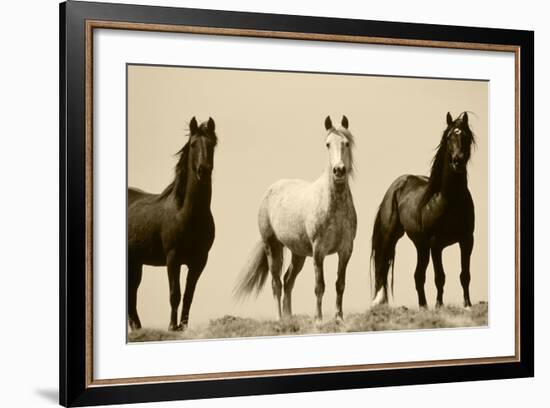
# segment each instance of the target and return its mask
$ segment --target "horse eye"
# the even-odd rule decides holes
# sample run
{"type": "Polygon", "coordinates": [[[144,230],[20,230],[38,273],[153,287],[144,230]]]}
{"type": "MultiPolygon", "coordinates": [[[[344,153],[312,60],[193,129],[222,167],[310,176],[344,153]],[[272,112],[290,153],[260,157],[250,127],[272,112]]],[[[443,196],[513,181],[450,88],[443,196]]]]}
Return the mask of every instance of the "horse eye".
{"type": "Polygon", "coordinates": [[[344,144],[345,147],[349,147],[349,143],[347,140],[344,144]]]}
{"type": "Polygon", "coordinates": [[[330,145],[328,141],[326,144],[327,149],[328,148],[329,148],[330,145]]]}

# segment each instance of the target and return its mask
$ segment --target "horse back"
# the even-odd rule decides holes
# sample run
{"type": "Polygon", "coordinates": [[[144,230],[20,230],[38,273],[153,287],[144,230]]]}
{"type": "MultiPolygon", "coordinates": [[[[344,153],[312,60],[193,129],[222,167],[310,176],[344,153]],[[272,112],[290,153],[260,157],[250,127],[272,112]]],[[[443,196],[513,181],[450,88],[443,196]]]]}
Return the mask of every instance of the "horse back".
{"type": "Polygon", "coordinates": [[[387,190],[379,207],[379,212],[382,221],[390,222],[389,219],[399,215],[402,224],[407,224],[407,218],[414,218],[415,210],[418,207],[420,199],[427,186],[427,178],[408,174],[401,176],[394,180],[387,190]]]}
{"type": "Polygon", "coordinates": [[[450,244],[456,242],[463,236],[472,234],[474,227],[474,204],[470,193],[467,187],[464,192],[451,198],[443,196],[440,192],[436,192],[426,200],[425,196],[428,186],[428,178],[423,176],[408,175],[398,178],[390,188],[387,195],[392,196],[393,203],[386,203],[386,210],[391,212],[397,208],[399,220],[405,231],[412,238],[427,239],[431,236],[438,236],[444,241],[450,244]]]}
{"type": "Polygon", "coordinates": [[[131,187],[128,187],[127,199],[128,201],[128,206],[132,205],[134,202],[138,200],[147,196],[148,196],[152,195],[140,189],[131,187]]]}
{"type": "Polygon", "coordinates": [[[134,188],[128,188],[128,202],[127,229],[128,251],[129,259],[139,263],[151,265],[165,265],[165,258],[160,233],[164,211],[161,203],[154,199],[158,196],[134,188]]]}

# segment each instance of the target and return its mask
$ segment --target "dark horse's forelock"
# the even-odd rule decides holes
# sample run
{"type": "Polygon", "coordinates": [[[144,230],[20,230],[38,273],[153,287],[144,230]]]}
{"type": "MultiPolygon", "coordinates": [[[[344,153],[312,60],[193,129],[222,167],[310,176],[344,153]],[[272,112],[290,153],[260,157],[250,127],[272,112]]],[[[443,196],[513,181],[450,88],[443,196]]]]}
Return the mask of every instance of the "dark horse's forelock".
{"type": "Polygon", "coordinates": [[[217,145],[218,139],[215,131],[211,131],[208,126],[207,122],[203,122],[197,129],[197,131],[195,134],[191,134],[189,130],[187,135],[191,140],[191,137],[195,136],[200,137],[205,137],[209,139],[214,145],[215,146],[217,145]]]}

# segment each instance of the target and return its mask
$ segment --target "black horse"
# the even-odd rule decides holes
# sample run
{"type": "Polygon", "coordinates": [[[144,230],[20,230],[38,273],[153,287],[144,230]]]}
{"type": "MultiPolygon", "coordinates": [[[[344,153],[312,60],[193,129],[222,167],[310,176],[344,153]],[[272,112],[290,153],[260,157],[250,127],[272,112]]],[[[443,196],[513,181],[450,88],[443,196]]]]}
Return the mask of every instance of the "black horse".
{"type": "Polygon", "coordinates": [[[473,246],[474,218],[474,204],[467,185],[467,164],[470,158],[471,147],[475,142],[473,134],[469,127],[468,116],[465,112],[453,120],[451,114],[447,113],[447,127],[444,132],[432,163],[430,177],[403,175],[393,182],[386,193],[377,213],[372,234],[372,250],[371,257],[374,261],[375,271],[375,297],[373,305],[387,302],[387,280],[389,268],[393,269],[396,242],[406,233],[413,242],[417,251],[417,263],[414,277],[420,307],[426,307],[427,303],[424,289],[426,270],[431,252],[437,290],[436,307],[442,306],[445,275],[442,263],[442,250],[449,245],[459,243],[461,252],[461,269],[460,279],[463,290],[465,307],[471,307],[469,291],[470,275],[470,257],[473,246]]]}
{"type": "Polygon", "coordinates": [[[194,116],[189,123],[190,132],[188,141],[178,153],[179,159],[175,169],[175,180],[160,194],[151,194],[132,188],[128,188],[128,319],[131,330],[142,328],[136,307],[138,287],[141,281],[143,265],[167,266],[169,284],[171,312],[169,330],[184,330],[188,322],[190,308],[197,282],[205,266],[215,235],[214,223],[210,208],[212,190],[211,181],[214,151],[217,141],[214,122],[212,118],[199,126],[194,116]],[[181,300],[180,279],[181,264],[187,265],[188,271],[180,323],[177,322],[178,308],[181,300]]]}

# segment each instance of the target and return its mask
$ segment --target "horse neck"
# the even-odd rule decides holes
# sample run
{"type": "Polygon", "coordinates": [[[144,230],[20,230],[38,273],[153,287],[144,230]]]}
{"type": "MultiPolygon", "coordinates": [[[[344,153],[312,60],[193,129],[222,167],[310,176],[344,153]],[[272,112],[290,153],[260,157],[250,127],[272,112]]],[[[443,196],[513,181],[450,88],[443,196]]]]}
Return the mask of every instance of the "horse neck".
{"type": "Polygon", "coordinates": [[[191,171],[189,171],[183,176],[177,177],[175,181],[174,196],[179,211],[190,213],[205,212],[210,210],[212,191],[211,183],[202,183],[198,181],[195,173],[191,171]]]}
{"type": "Polygon", "coordinates": [[[458,195],[460,195],[467,190],[467,172],[465,171],[462,173],[455,173],[449,170],[446,165],[442,175],[440,175],[441,179],[439,191],[444,197],[451,199],[458,195]]]}
{"type": "Polygon", "coordinates": [[[332,175],[332,170],[330,165],[321,176],[318,181],[319,181],[322,187],[324,193],[323,196],[326,201],[328,211],[343,203],[347,201],[350,196],[350,193],[348,181],[347,181],[341,185],[337,185],[334,181],[332,175]]]}

